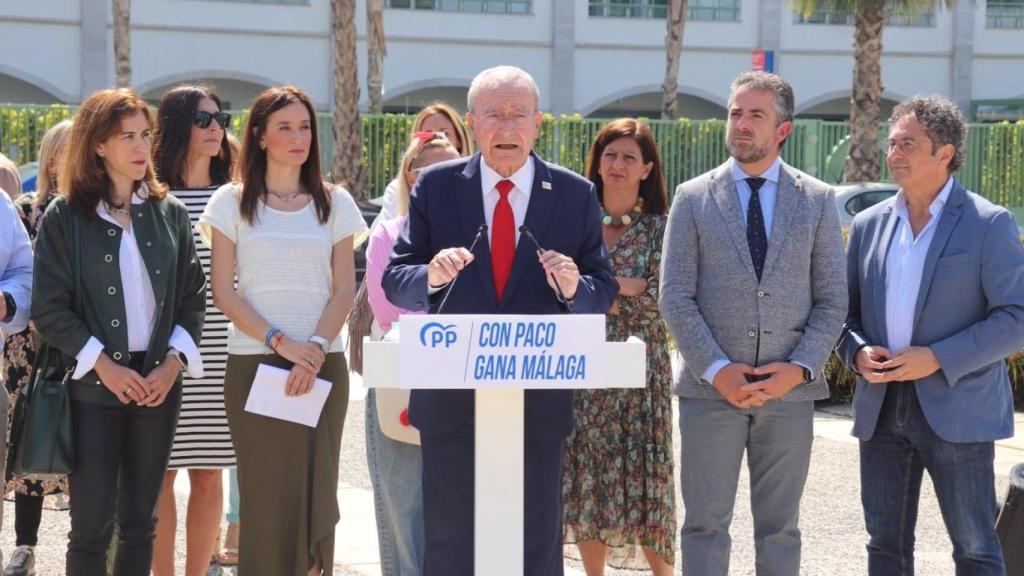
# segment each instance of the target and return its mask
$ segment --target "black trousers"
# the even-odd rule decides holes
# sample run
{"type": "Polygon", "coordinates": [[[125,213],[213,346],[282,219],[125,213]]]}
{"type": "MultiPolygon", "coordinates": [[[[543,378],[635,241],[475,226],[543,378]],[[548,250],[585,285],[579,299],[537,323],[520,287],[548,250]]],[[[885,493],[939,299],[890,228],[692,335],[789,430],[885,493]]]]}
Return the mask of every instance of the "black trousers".
{"type": "Polygon", "coordinates": [[[36,546],[38,537],[38,530],[40,525],[44,499],[43,496],[15,493],[15,519],[16,545],[36,546]]]}
{"type": "Polygon", "coordinates": [[[156,519],[155,513],[176,427],[181,401],[181,385],[180,381],[170,392],[162,405],[152,408],[133,404],[112,407],[72,400],[72,421],[75,450],[75,467],[69,482],[71,528],[66,559],[66,576],[105,576],[107,551],[116,521],[119,541],[114,566],[114,576],[149,576],[156,519]]]}

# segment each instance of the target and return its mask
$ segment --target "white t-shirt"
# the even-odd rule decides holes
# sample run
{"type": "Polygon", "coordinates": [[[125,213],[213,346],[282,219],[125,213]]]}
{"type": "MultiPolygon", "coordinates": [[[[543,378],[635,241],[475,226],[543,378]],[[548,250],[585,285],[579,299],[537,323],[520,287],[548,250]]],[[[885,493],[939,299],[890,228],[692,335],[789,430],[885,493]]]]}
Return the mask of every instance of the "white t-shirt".
{"type": "MultiPolygon", "coordinates": [[[[242,217],[240,209],[241,186],[235,182],[222,187],[213,194],[196,227],[205,245],[212,246],[212,229],[216,228],[236,245],[237,292],[265,319],[292,339],[303,342],[311,337],[332,293],[333,278],[331,259],[333,246],[345,238],[366,230],[366,225],[358,208],[348,192],[342,187],[334,188],[331,195],[331,212],[327,223],[321,225],[313,202],[294,212],[279,211],[260,202],[255,223],[251,226],[242,217]]],[[[228,332],[228,354],[266,354],[268,350],[261,339],[253,338],[231,325],[228,332]]],[[[340,335],[331,344],[330,351],[343,351],[340,335]]],[[[358,234],[354,241],[361,241],[365,234],[358,234]]]]}

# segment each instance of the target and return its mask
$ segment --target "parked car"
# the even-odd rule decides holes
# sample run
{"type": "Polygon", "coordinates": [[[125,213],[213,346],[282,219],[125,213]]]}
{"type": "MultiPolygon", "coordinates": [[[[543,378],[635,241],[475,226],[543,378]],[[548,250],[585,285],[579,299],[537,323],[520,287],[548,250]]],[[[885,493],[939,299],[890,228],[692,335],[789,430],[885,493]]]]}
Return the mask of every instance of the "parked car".
{"type": "Polygon", "coordinates": [[[855,215],[864,210],[895,195],[899,188],[896,184],[888,183],[852,183],[850,184],[840,184],[835,187],[837,207],[841,223],[844,230],[848,230],[855,215]]]}
{"type": "Polygon", "coordinates": [[[21,165],[18,169],[20,178],[22,183],[22,193],[34,192],[37,188],[36,184],[38,172],[38,161],[34,161],[29,163],[21,165]]]}
{"type": "MultiPolygon", "coordinates": [[[[850,184],[840,184],[835,187],[837,206],[841,223],[844,230],[848,230],[855,215],[864,210],[895,195],[900,188],[894,183],[852,183],[850,184]]],[[[1017,222],[1022,242],[1024,242],[1024,218],[1024,208],[1009,208],[1014,215],[1017,222]]]]}

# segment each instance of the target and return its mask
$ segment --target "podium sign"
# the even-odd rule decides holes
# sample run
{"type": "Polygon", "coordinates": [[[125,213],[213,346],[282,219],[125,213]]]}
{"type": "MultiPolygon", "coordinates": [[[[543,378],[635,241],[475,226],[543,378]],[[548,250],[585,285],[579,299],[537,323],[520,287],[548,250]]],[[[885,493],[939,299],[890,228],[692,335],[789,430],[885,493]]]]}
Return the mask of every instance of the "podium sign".
{"type": "Polygon", "coordinates": [[[605,321],[602,315],[531,316],[527,315],[449,315],[441,316],[403,315],[400,320],[400,347],[399,387],[409,389],[566,389],[597,388],[605,386],[605,321]]]}
{"type": "Polygon", "coordinates": [[[634,337],[625,342],[605,342],[605,318],[600,315],[408,315],[400,317],[398,342],[364,340],[364,384],[373,387],[397,387],[419,389],[475,389],[475,533],[473,545],[475,549],[475,573],[479,576],[523,576],[524,500],[524,389],[579,389],[644,388],[646,384],[646,345],[634,337]]]}

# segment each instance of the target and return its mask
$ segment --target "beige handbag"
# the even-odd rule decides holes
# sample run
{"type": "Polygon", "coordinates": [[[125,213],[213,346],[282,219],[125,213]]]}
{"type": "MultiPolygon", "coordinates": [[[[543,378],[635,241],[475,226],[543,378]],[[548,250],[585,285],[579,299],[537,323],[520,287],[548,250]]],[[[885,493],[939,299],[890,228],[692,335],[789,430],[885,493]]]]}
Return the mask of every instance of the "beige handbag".
{"type": "MultiPolygon", "coordinates": [[[[397,441],[420,446],[420,436],[418,430],[409,423],[408,414],[410,391],[393,388],[378,388],[375,392],[378,423],[385,436],[397,441]]],[[[371,339],[380,340],[384,333],[374,321],[371,325],[371,339]]]]}

